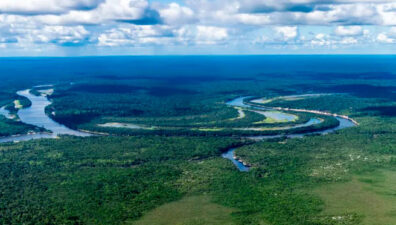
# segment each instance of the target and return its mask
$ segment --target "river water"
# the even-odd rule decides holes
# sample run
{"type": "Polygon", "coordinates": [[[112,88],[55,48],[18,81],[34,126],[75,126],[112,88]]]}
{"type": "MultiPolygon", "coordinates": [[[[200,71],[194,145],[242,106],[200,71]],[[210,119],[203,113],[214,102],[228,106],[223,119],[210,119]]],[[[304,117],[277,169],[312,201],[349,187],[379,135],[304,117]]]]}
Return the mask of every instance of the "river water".
{"type": "Polygon", "coordinates": [[[222,157],[227,159],[231,160],[231,162],[240,170],[238,171],[247,172],[249,171],[249,167],[245,166],[242,162],[238,161],[235,157],[235,152],[236,148],[230,148],[228,151],[222,154],[222,157]]]}
{"type": "Polygon", "coordinates": [[[19,91],[18,90],[17,94],[24,97],[28,98],[32,103],[30,107],[25,108],[18,111],[18,116],[21,122],[44,128],[50,132],[46,133],[36,133],[21,135],[0,138],[0,143],[5,142],[25,141],[28,140],[46,138],[55,138],[61,135],[69,135],[85,137],[87,136],[91,136],[91,134],[70,129],[65,126],[54,121],[46,115],[45,110],[46,106],[50,105],[51,103],[45,95],[36,96],[30,93],[30,89],[19,91]]]}
{"type": "Polygon", "coordinates": [[[0,108],[0,115],[2,115],[8,119],[12,119],[13,117],[14,116],[10,115],[9,111],[5,109],[5,106],[4,106],[0,108]]]}
{"type": "MultiPolygon", "coordinates": [[[[22,141],[45,138],[55,138],[61,135],[69,135],[85,137],[87,136],[91,136],[91,134],[71,129],[52,120],[45,112],[45,108],[51,103],[45,95],[36,96],[30,93],[30,89],[19,91],[16,93],[27,98],[33,103],[30,107],[18,110],[18,115],[21,121],[22,122],[44,128],[50,132],[46,133],[36,133],[6,137],[0,138],[0,143],[22,141]]],[[[284,137],[289,138],[300,138],[310,134],[327,134],[342,129],[355,126],[355,125],[352,121],[339,117],[335,118],[340,122],[338,126],[321,131],[312,132],[301,134],[277,135],[269,135],[249,137],[249,139],[255,140],[259,140],[284,137]]],[[[287,118],[284,117],[283,112],[275,113],[272,108],[265,107],[253,106],[245,104],[243,100],[249,97],[240,97],[228,102],[226,105],[257,109],[265,111],[272,110],[270,115],[283,119],[294,119],[293,117],[287,118]]],[[[249,167],[244,165],[243,163],[235,159],[235,148],[230,148],[227,152],[223,153],[221,157],[228,159],[241,171],[245,172],[249,171],[249,167]]],[[[321,121],[316,118],[311,118],[307,123],[288,127],[288,129],[309,126],[319,123],[321,121]]],[[[0,111],[0,115],[8,116],[8,112],[3,107],[0,111]]]]}
{"type": "MultiPolygon", "coordinates": [[[[277,135],[267,135],[248,137],[249,139],[258,141],[267,139],[282,138],[282,137],[289,138],[301,138],[307,135],[318,134],[322,135],[334,132],[341,129],[357,126],[352,121],[344,118],[339,117],[335,117],[339,122],[339,126],[320,131],[308,132],[303,133],[299,134],[277,135]]],[[[235,155],[235,148],[230,148],[226,152],[222,154],[222,157],[229,160],[237,167],[239,171],[244,172],[249,171],[250,167],[245,165],[241,161],[236,160],[235,155]]],[[[232,100],[226,103],[227,105],[232,106],[236,106],[246,108],[251,108],[258,109],[266,111],[268,110],[272,110],[271,108],[267,107],[254,106],[248,105],[244,103],[244,99],[251,97],[249,96],[247,97],[240,97],[232,100]]],[[[296,128],[310,126],[314,124],[320,123],[320,120],[316,118],[311,118],[309,121],[303,124],[287,127],[290,128],[296,128]]]]}

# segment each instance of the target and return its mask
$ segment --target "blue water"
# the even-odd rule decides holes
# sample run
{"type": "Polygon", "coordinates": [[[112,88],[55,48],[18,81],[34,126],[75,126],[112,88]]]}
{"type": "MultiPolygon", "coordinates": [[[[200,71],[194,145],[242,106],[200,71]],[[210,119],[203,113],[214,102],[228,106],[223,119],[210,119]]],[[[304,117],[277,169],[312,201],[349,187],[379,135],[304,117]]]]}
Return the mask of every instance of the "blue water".
{"type": "MultiPolygon", "coordinates": [[[[318,134],[322,135],[331,133],[341,129],[357,126],[352,121],[339,117],[334,117],[339,121],[339,125],[335,127],[320,131],[308,132],[304,133],[281,135],[283,134],[277,135],[266,135],[249,137],[249,139],[255,140],[257,141],[284,137],[287,138],[302,138],[307,135],[318,134]]],[[[249,171],[250,167],[245,165],[234,158],[235,154],[235,148],[229,148],[228,151],[222,154],[222,157],[228,159],[237,167],[239,171],[244,172],[249,171]]],[[[229,101],[225,104],[232,106],[236,106],[241,107],[258,109],[263,110],[271,110],[271,108],[263,106],[255,106],[244,104],[244,100],[249,97],[239,97],[229,101]]],[[[295,126],[283,127],[287,129],[306,127],[317,124],[322,121],[316,118],[311,118],[309,121],[303,124],[293,125],[295,126]]]]}
{"type": "Polygon", "coordinates": [[[277,111],[266,111],[268,112],[264,112],[263,115],[269,118],[271,118],[275,120],[282,121],[292,121],[298,118],[297,117],[297,116],[290,114],[277,111]]]}
{"type": "Polygon", "coordinates": [[[29,89],[21,91],[18,91],[18,95],[23,96],[29,99],[32,103],[30,107],[25,108],[18,111],[18,115],[21,121],[27,124],[30,124],[35,126],[44,128],[50,131],[55,135],[63,135],[86,136],[90,136],[90,134],[70,129],[63,125],[56,122],[46,115],[45,110],[46,107],[52,103],[44,96],[36,96],[31,94],[29,89]]]}
{"type": "MultiPolygon", "coordinates": [[[[244,103],[244,100],[252,96],[242,96],[244,97],[239,97],[229,101],[226,104],[230,106],[235,106],[240,107],[251,108],[260,110],[264,110],[262,111],[256,111],[268,117],[269,117],[273,116],[275,119],[291,121],[295,119],[296,117],[295,115],[281,112],[274,112],[272,108],[264,106],[256,106],[248,105],[244,103]]],[[[310,120],[303,124],[299,124],[291,126],[286,126],[279,129],[287,129],[298,128],[307,127],[313,125],[318,124],[322,121],[316,118],[311,118],[310,120]]]]}
{"type": "Polygon", "coordinates": [[[321,123],[321,120],[316,118],[310,118],[310,120],[303,124],[297,125],[296,125],[290,128],[297,128],[306,127],[317,124],[321,123]]]}
{"type": "Polygon", "coordinates": [[[244,100],[252,96],[242,96],[244,97],[239,97],[231,100],[226,103],[226,104],[230,106],[241,107],[251,107],[247,105],[244,102],[244,100]]]}
{"type": "MultiPolygon", "coordinates": [[[[25,90],[19,91],[16,93],[21,96],[28,98],[31,102],[31,106],[18,111],[18,116],[21,122],[43,128],[45,128],[49,132],[41,133],[32,133],[28,134],[5,137],[0,137],[0,143],[9,142],[14,142],[45,138],[55,138],[61,135],[68,135],[79,136],[84,137],[91,136],[91,134],[70,129],[65,126],[54,121],[46,115],[45,111],[45,107],[51,104],[51,103],[46,96],[36,96],[31,94],[29,89],[25,90]]],[[[4,110],[1,113],[5,114],[8,111],[4,110]]]]}
{"type": "Polygon", "coordinates": [[[235,157],[234,153],[236,149],[235,148],[231,148],[226,152],[222,154],[222,157],[228,159],[237,167],[239,171],[243,172],[247,172],[249,171],[249,167],[244,165],[243,163],[233,158],[235,157]]]}

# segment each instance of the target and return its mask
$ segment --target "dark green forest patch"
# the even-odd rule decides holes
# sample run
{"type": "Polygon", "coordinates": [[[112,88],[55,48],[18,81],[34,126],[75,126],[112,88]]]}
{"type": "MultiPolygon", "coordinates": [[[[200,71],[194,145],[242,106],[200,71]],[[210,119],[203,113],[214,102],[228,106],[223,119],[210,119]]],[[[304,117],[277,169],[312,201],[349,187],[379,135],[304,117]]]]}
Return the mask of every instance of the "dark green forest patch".
{"type": "Polygon", "coordinates": [[[384,116],[389,116],[393,117],[396,116],[396,106],[370,106],[372,107],[368,107],[361,109],[364,111],[368,111],[373,112],[377,115],[384,116]]]}

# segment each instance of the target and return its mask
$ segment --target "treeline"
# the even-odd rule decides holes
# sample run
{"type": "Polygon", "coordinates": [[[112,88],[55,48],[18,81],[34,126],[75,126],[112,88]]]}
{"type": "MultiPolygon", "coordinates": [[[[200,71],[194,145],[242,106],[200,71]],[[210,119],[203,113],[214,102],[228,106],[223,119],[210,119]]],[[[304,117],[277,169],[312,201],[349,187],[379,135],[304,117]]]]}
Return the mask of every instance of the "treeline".
{"type": "Polygon", "coordinates": [[[309,97],[297,100],[290,101],[281,99],[272,101],[264,105],[274,107],[285,107],[303,109],[326,111],[334,113],[344,113],[349,115],[357,112],[362,108],[363,108],[370,104],[375,103],[374,100],[358,98],[347,94],[332,94],[330,95],[325,95],[314,97],[309,97]]]}
{"type": "Polygon", "coordinates": [[[3,137],[8,136],[21,134],[25,134],[29,132],[30,131],[38,132],[43,131],[42,129],[34,126],[30,125],[14,120],[3,117],[5,116],[0,115],[0,138],[3,137]]]}

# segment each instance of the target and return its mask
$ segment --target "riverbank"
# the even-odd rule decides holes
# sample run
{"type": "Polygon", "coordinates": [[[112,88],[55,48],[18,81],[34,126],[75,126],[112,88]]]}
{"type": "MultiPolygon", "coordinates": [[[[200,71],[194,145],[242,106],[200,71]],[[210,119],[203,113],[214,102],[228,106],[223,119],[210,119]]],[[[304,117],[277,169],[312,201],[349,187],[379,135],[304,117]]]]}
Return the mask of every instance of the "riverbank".
{"type": "Polygon", "coordinates": [[[345,115],[337,114],[338,113],[333,113],[322,111],[317,110],[299,109],[294,108],[278,107],[272,107],[264,106],[260,104],[256,104],[252,102],[255,100],[251,100],[246,102],[245,101],[242,103],[256,107],[261,107],[266,109],[270,109],[282,111],[297,112],[307,113],[311,113],[321,115],[328,116],[337,117],[349,120],[350,121],[356,125],[359,125],[359,123],[355,120],[345,115]]]}
{"type": "Polygon", "coordinates": [[[46,94],[40,95],[37,96],[31,93],[31,89],[27,89],[16,92],[18,95],[27,98],[31,103],[29,107],[18,109],[17,115],[21,123],[26,124],[32,127],[36,127],[49,132],[31,132],[27,134],[21,134],[10,136],[0,138],[0,142],[8,142],[23,141],[35,139],[48,138],[55,138],[61,135],[68,135],[79,136],[84,137],[92,135],[92,132],[86,132],[75,130],[70,129],[63,125],[58,123],[53,120],[45,113],[45,108],[52,103],[48,99],[46,94]]]}
{"type": "MultiPolygon", "coordinates": [[[[263,110],[274,110],[289,111],[310,113],[319,115],[330,116],[336,118],[339,122],[338,126],[318,131],[305,132],[297,134],[273,135],[269,135],[255,136],[249,137],[249,140],[260,141],[269,139],[282,138],[301,138],[307,135],[316,134],[322,135],[337,131],[338,130],[359,125],[359,123],[353,119],[348,117],[348,116],[331,113],[315,110],[294,109],[278,107],[262,107],[258,105],[254,104],[250,102],[245,102],[244,100],[250,97],[240,97],[227,102],[227,104],[232,105],[236,105],[240,107],[244,107],[248,108],[251,107],[260,108],[263,110]]],[[[233,147],[226,152],[222,154],[222,157],[230,160],[241,172],[248,172],[251,166],[241,158],[237,156],[235,152],[237,148],[233,147]]]]}
{"type": "MultiPolygon", "coordinates": [[[[17,91],[18,95],[25,97],[31,101],[31,106],[23,109],[19,110],[18,115],[22,122],[48,130],[51,133],[37,133],[33,132],[26,135],[18,135],[0,138],[0,142],[20,141],[44,138],[55,138],[60,136],[58,135],[71,135],[84,137],[94,135],[109,135],[109,133],[84,130],[73,130],[52,120],[45,112],[45,108],[52,103],[48,99],[46,94],[37,96],[32,94],[29,89],[21,91],[17,91]]],[[[265,139],[282,138],[280,137],[291,138],[302,137],[311,134],[325,134],[351,126],[352,125],[345,121],[350,121],[354,126],[359,125],[356,121],[346,116],[314,110],[295,109],[276,107],[263,107],[255,105],[250,102],[243,101],[248,97],[240,97],[227,102],[228,105],[246,108],[253,107],[257,109],[263,110],[263,113],[269,110],[302,112],[335,117],[341,122],[337,127],[328,128],[321,131],[316,130],[294,134],[285,134],[267,135],[255,136],[248,140],[260,141],[265,139]]],[[[231,160],[240,171],[249,171],[251,165],[235,154],[236,147],[232,147],[222,154],[222,157],[231,160]]],[[[311,118],[307,123],[288,127],[282,130],[288,130],[296,128],[308,127],[324,121],[317,119],[316,123],[311,121],[315,118],[311,118]]],[[[134,129],[141,128],[137,126],[133,126],[134,129]]],[[[294,116],[291,113],[290,116],[294,116]]]]}

